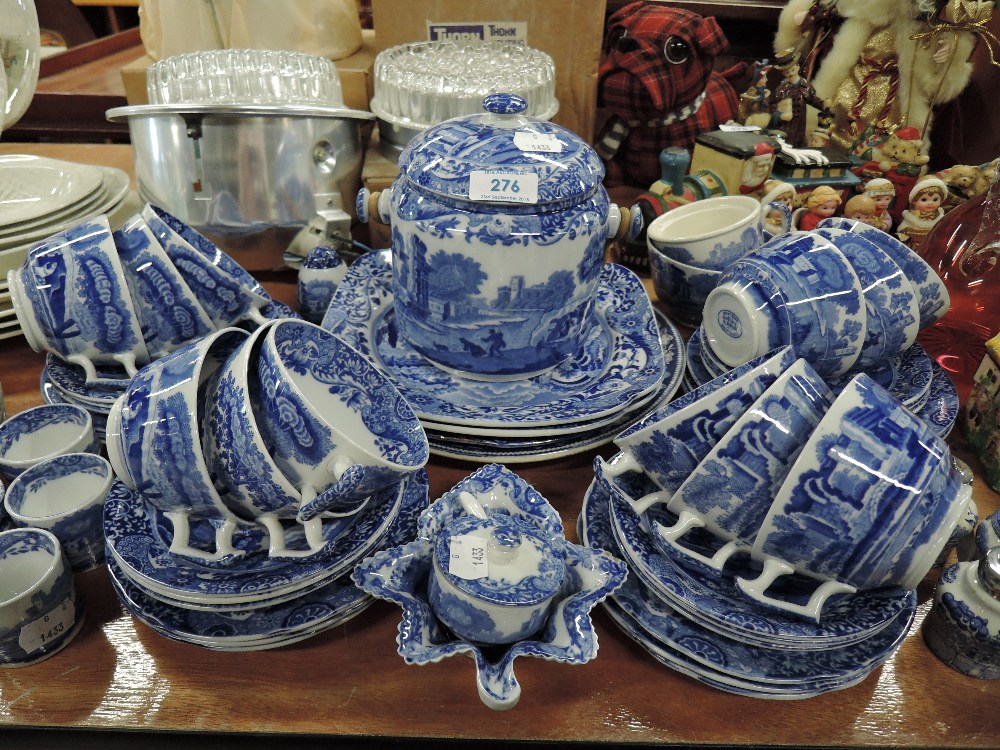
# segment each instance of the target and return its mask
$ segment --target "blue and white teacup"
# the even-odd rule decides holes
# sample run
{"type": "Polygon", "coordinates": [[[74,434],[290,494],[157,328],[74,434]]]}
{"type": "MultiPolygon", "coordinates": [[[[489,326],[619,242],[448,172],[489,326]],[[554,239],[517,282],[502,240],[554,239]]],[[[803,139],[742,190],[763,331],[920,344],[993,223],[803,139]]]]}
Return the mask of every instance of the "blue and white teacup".
{"type": "Polygon", "coordinates": [[[705,198],[672,209],[656,218],[647,228],[647,248],[653,252],[692,267],[720,272],[762,244],[762,207],[758,200],[749,196],[730,195],[705,198]]]}
{"type": "Polygon", "coordinates": [[[835,228],[859,234],[884,250],[903,271],[916,293],[919,312],[919,327],[923,328],[931,325],[941,319],[950,309],[950,295],[942,279],[927,262],[914,251],[895,237],[862,221],[840,217],[831,217],[821,221],[816,228],[835,228]]]}
{"type": "Polygon", "coordinates": [[[261,324],[266,318],[261,311],[272,301],[270,295],[257,280],[221,249],[205,237],[162,209],[147,203],[140,214],[197,298],[199,303],[219,329],[245,321],[261,324]]]}
{"type": "Polygon", "coordinates": [[[857,275],[845,256],[827,239],[809,232],[792,232],[774,238],[727,269],[705,303],[704,320],[705,339],[720,359],[732,367],[760,354],[776,342],[793,345],[798,355],[808,360],[821,376],[833,376],[845,373],[858,361],[865,338],[866,314],[863,289],[857,275]]]}
{"type": "Polygon", "coordinates": [[[639,516],[654,504],[667,502],[700,462],[735,422],[796,359],[794,351],[786,346],[734,369],[683,395],[643,418],[613,439],[621,452],[608,462],[598,459],[601,472],[610,479],[632,471],[644,472],[661,490],[638,500],[632,507],[639,516]]]}
{"type": "Polygon", "coordinates": [[[95,364],[121,364],[131,376],[149,357],[107,217],[99,216],[31,245],[20,268],[9,272],[7,278],[13,307],[29,345],[37,352],[49,351],[84,368],[89,382],[97,378],[95,364]]]}
{"type": "Polygon", "coordinates": [[[429,445],[422,426],[412,409],[389,379],[365,357],[328,331],[302,320],[283,319],[270,326],[262,341],[256,363],[261,395],[257,415],[259,429],[276,463],[302,493],[302,504],[296,518],[304,523],[326,511],[344,512],[353,510],[373,492],[396,483],[423,467],[429,456],[429,445]]]}
{"type": "Polygon", "coordinates": [[[91,413],[81,406],[67,403],[43,404],[18,413],[0,424],[0,473],[9,478],[13,478],[38,463],[57,455],[80,452],[98,453],[100,445],[95,432],[91,413]]]}
{"type": "Polygon", "coordinates": [[[721,271],[696,267],[684,263],[665,255],[651,246],[648,251],[650,264],[650,274],[657,299],[673,320],[683,325],[695,328],[701,322],[703,309],[708,295],[715,287],[722,275],[721,271]]]}
{"type": "Polygon", "coordinates": [[[84,617],[76,595],[72,573],[66,562],[58,539],[50,531],[34,528],[15,528],[0,533],[0,579],[3,583],[0,593],[0,667],[20,667],[37,663],[53,655],[69,644],[79,631],[84,617]]]}
{"type": "Polygon", "coordinates": [[[106,439],[108,457],[119,479],[167,516],[173,524],[172,552],[201,560],[226,561],[244,553],[233,546],[233,535],[238,529],[240,519],[225,505],[215,486],[202,449],[201,426],[205,413],[204,390],[211,376],[250,334],[240,328],[226,328],[178,349],[150,364],[134,377],[123,395],[115,402],[108,417],[106,439]],[[205,520],[215,528],[215,548],[206,550],[190,546],[190,524],[192,520],[205,520]]]}
{"type": "Polygon", "coordinates": [[[39,463],[17,476],[7,489],[4,499],[4,507],[16,526],[46,529],[57,537],[74,574],[97,566],[104,560],[105,548],[103,525],[103,504],[114,477],[110,463],[102,456],[90,453],[71,453],[54,457],[39,463]]]}
{"type": "Polygon", "coordinates": [[[126,279],[141,326],[150,358],[156,359],[193,340],[201,337],[215,330],[215,326],[154,235],[140,215],[135,215],[127,220],[112,236],[126,271],[126,279]]]}
{"type": "Polygon", "coordinates": [[[340,283],[347,274],[348,266],[334,248],[320,245],[309,251],[302,263],[297,275],[297,301],[300,314],[305,320],[317,324],[321,323],[329,306],[330,301],[340,283]]]}
{"type": "Polygon", "coordinates": [[[834,395],[823,380],[804,359],[799,359],[784,371],[725,433],[669,499],[667,507],[679,517],[677,523],[668,528],[657,523],[652,530],[654,538],[670,546],[673,553],[692,557],[714,569],[721,570],[729,557],[739,551],[749,551],[779,489],[797,456],[833,402],[834,395]],[[727,544],[710,559],[679,542],[693,528],[704,528],[727,544]]]}
{"type": "MultiPolygon", "coordinates": [[[[270,322],[259,327],[238,347],[209,381],[206,387],[203,449],[207,465],[216,479],[216,486],[225,504],[242,518],[262,524],[268,531],[270,557],[303,558],[323,550],[328,541],[323,535],[322,519],[330,514],[315,517],[304,523],[304,545],[287,546],[285,523],[295,520],[302,505],[302,495],[291,479],[284,474],[271,455],[259,428],[256,413],[262,400],[257,375],[257,360],[262,340],[274,323],[270,322]]],[[[362,502],[346,512],[357,512],[366,505],[362,502]]]]}
{"type": "Polygon", "coordinates": [[[814,232],[834,243],[852,265],[862,285],[866,309],[866,333],[861,353],[854,367],[863,370],[912,347],[919,330],[920,314],[917,297],[905,274],[886,251],[861,234],[831,227],[818,227],[814,232]]]}
{"type": "Polygon", "coordinates": [[[819,621],[825,600],[835,594],[882,587],[916,588],[936,560],[965,511],[971,491],[953,465],[948,447],[935,432],[868,376],[860,373],[843,389],[812,434],[781,485],[755,539],[751,555],[764,565],[757,579],[736,579],[741,591],[761,603],[819,621]],[[776,578],[796,572],[821,581],[806,604],[792,603],[766,593],[776,578]]]}

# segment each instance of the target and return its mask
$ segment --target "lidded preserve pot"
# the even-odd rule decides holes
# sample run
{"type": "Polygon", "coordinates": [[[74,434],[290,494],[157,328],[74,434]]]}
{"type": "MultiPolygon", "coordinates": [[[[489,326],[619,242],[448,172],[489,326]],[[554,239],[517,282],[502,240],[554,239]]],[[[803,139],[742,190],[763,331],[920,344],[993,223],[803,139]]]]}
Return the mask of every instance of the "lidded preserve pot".
{"type": "Polygon", "coordinates": [[[386,192],[371,194],[362,189],[357,200],[358,217],[391,224],[394,304],[392,312],[399,335],[432,363],[466,377],[490,380],[508,380],[528,377],[553,367],[578,349],[584,337],[597,324],[593,301],[607,241],[626,235],[638,236],[642,218],[610,203],[602,182],[605,167],[596,152],[575,134],[556,124],[525,116],[525,100],[507,93],[486,96],[483,113],[451,119],[423,131],[406,146],[399,159],[400,174],[386,192]]]}

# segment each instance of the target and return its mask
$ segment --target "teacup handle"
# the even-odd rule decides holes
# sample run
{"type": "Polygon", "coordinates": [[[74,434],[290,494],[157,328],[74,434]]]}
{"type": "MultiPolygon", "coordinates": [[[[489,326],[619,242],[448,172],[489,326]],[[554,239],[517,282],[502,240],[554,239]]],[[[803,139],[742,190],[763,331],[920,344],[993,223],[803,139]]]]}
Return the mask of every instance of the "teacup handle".
{"type": "Polygon", "coordinates": [[[272,512],[257,517],[257,521],[267,529],[269,540],[268,553],[269,557],[281,559],[283,558],[296,559],[312,556],[323,549],[327,543],[323,533],[322,518],[316,517],[302,524],[307,545],[306,549],[291,549],[286,546],[284,529],[279,519],[272,512]]]}
{"type": "Polygon", "coordinates": [[[643,468],[631,451],[623,451],[612,458],[610,462],[598,457],[601,472],[605,477],[612,478],[616,478],[630,471],[643,472],[643,468]]]}
{"type": "Polygon", "coordinates": [[[82,355],[70,355],[65,357],[67,361],[79,366],[84,370],[86,383],[94,383],[98,378],[95,366],[89,358],[82,355]]]}
{"type": "Polygon", "coordinates": [[[668,527],[656,521],[653,529],[655,536],[678,553],[693,559],[715,570],[722,571],[726,563],[733,554],[749,548],[746,544],[738,540],[731,540],[727,542],[716,551],[712,557],[708,557],[679,543],[680,539],[689,531],[696,528],[702,528],[706,525],[702,520],[688,510],[682,510],[675,525],[668,527]]]}
{"type": "Polygon", "coordinates": [[[252,322],[258,325],[263,325],[270,321],[261,311],[261,309],[252,305],[243,318],[252,322]]]}
{"type": "Polygon", "coordinates": [[[133,377],[138,371],[135,354],[131,352],[118,354],[112,357],[115,361],[119,362],[124,368],[129,377],[133,377]]]}
{"type": "Polygon", "coordinates": [[[336,482],[321,493],[317,494],[315,488],[310,485],[303,486],[301,491],[302,499],[296,519],[299,523],[305,524],[322,514],[331,517],[353,515],[366,506],[368,499],[368,492],[361,487],[365,476],[365,466],[355,464],[347,466],[340,474],[336,482]]]}
{"type": "Polygon", "coordinates": [[[736,583],[739,589],[750,598],[764,605],[795,614],[819,622],[823,605],[830,596],[841,593],[852,594],[856,592],[856,588],[838,581],[828,580],[817,587],[806,604],[801,605],[767,596],[766,591],[778,577],[796,573],[795,569],[786,562],[773,558],[767,558],[764,562],[762,572],[754,579],[737,578],[736,583]]]}
{"type": "Polygon", "coordinates": [[[169,550],[175,554],[199,560],[212,561],[219,561],[228,558],[235,559],[244,555],[244,551],[236,549],[232,543],[233,535],[237,528],[237,521],[233,519],[220,519],[211,521],[215,531],[215,552],[210,552],[190,546],[190,526],[188,513],[174,511],[168,511],[163,514],[170,520],[173,527],[173,536],[169,550]]]}

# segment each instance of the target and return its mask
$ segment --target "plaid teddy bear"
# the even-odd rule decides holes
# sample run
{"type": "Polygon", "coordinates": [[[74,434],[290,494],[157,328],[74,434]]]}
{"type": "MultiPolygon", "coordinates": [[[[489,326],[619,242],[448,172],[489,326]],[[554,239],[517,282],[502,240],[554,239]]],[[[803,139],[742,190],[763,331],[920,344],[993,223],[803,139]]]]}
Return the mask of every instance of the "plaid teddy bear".
{"type": "Polygon", "coordinates": [[[606,187],[624,184],[645,188],[660,178],[658,155],[667,146],[693,147],[696,136],[734,118],[738,112],[739,97],[731,83],[746,76],[747,64],[740,63],[721,73],[714,71],[714,58],[728,48],[728,42],[714,18],[701,16],[687,10],[641,1],[620,8],[608,18],[604,47],[604,58],[599,70],[598,103],[611,113],[595,145],[607,168],[606,187]]]}

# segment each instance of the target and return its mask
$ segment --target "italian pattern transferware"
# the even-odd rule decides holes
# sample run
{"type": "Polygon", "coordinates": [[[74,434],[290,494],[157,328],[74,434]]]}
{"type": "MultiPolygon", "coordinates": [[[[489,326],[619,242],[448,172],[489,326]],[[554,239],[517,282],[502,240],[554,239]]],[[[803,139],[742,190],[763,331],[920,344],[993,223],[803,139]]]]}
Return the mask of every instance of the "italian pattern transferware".
{"type": "MultiPolygon", "coordinates": [[[[626,500],[617,495],[622,491],[629,497],[638,497],[649,490],[651,482],[636,473],[626,474],[611,482],[598,471],[586,500],[588,531],[592,538],[614,538],[634,575],[659,596],[691,619],[714,631],[740,641],[765,647],[796,650],[843,646],[862,641],[882,629],[907,606],[913,594],[901,589],[880,589],[861,592],[829,601],[820,622],[803,619],[760,606],[743,595],[736,586],[735,575],[749,575],[753,564],[744,554],[731,558],[723,575],[701,570],[669,555],[655,545],[626,500]],[[590,529],[594,525],[609,524],[606,531],[590,529]]],[[[800,593],[791,584],[783,592],[800,593]]]]}
{"type": "Polygon", "coordinates": [[[513,672],[513,661],[521,655],[572,664],[582,664],[597,656],[597,641],[589,611],[621,585],[626,575],[624,564],[603,551],[583,547],[565,541],[559,516],[540,494],[503,466],[494,464],[482,467],[429,506],[418,522],[418,538],[411,543],[376,554],[359,564],[352,576],[359,586],[374,596],[396,603],[404,610],[397,640],[400,654],[408,664],[428,664],[465,652],[476,662],[478,694],[486,705],[495,709],[509,709],[519,701],[521,689],[513,672]],[[504,647],[488,649],[458,638],[447,631],[433,613],[427,597],[427,583],[433,560],[435,541],[443,526],[467,513],[457,495],[467,491],[482,505],[484,513],[505,513],[534,524],[540,532],[562,547],[565,560],[565,582],[547,622],[536,634],[504,647]]]}
{"type": "MultiPolygon", "coordinates": [[[[335,294],[322,325],[372,359],[391,378],[419,416],[444,424],[472,424],[486,427],[553,426],[612,415],[663,384],[666,364],[653,309],[638,278],[620,266],[606,264],[602,270],[595,300],[597,323],[579,352],[548,372],[530,378],[504,382],[490,382],[461,378],[432,365],[400,336],[393,313],[392,270],[388,251],[366,255],[354,263],[335,294]]],[[[678,354],[672,353],[671,365],[678,365],[678,354]]]]}
{"type": "MultiPolygon", "coordinates": [[[[339,578],[333,578],[324,571],[311,577],[309,584],[298,589],[261,600],[234,602],[217,606],[171,599],[147,588],[141,578],[134,579],[113,557],[109,557],[109,569],[116,592],[132,615],[166,637],[216,650],[237,651],[275,648],[299,641],[344,623],[364,610],[374,600],[345,577],[348,569],[342,569],[339,578]]],[[[378,549],[407,543],[415,537],[418,516],[427,506],[426,491],[401,496],[402,501],[383,534],[380,526],[362,525],[369,530],[375,529],[372,539],[378,549]]],[[[326,561],[329,569],[343,568],[334,556],[326,561]]],[[[257,593],[251,586],[247,593],[257,593]]]]}
{"type": "MultiPolygon", "coordinates": [[[[313,584],[318,579],[335,577],[344,573],[374,546],[396,520],[421,511],[427,506],[427,473],[421,470],[398,485],[383,491],[389,496],[340,524],[324,524],[324,534],[329,535],[326,546],[312,558],[293,562],[273,560],[262,553],[267,540],[261,527],[233,537],[237,546],[246,546],[261,554],[249,554],[223,569],[179,558],[170,553],[170,523],[146,503],[139,494],[116,481],[109,492],[104,511],[105,534],[109,551],[126,575],[150,593],[176,601],[225,605],[275,597],[313,584]]],[[[192,541],[197,544],[199,527],[194,526],[192,541]]]]}
{"type": "MultiPolygon", "coordinates": [[[[679,672],[718,689],[750,697],[777,699],[799,699],[849,687],[863,680],[892,654],[901,643],[914,619],[917,596],[912,591],[900,606],[886,616],[885,625],[870,631],[862,638],[831,642],[806,635],[793,645],[769,638],[765,641],[743,638],[749,631],[726,631],[700,622],[687,611],[633,575],[603,605],[618,626],[657,660],[679,672]]],[[[609,510],[609,495],[598,477],[588,490],[578,522],[578,534],[583,544],[625,556],[615,540],[609,510]]],[[[755,621],[762,613],[741,612],[737,605],[730,610],[729,616],[736,621],[741,615],[755,621]]],[[[772,630],[781,630],[779,621],[772,630]]]]}

